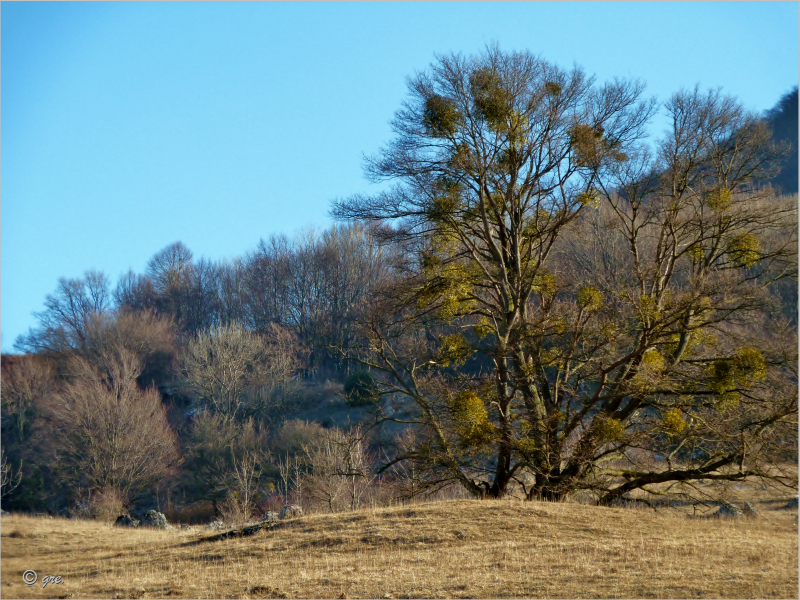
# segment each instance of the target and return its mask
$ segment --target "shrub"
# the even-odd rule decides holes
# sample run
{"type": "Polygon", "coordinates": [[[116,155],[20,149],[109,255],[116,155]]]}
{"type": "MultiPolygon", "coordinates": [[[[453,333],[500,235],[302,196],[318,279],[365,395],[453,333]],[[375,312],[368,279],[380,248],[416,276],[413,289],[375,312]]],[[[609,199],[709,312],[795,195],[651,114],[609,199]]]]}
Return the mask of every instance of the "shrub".
{"type": "Polygon", "coordinates": [[[94,494],[89,498],[88,503],[89,515],[94,519],[102,521],[106,523],[112,523],[116,520],[118,516],[125,513],[125,499],[123,493],[112,487],[107,487],[94,494]]]}

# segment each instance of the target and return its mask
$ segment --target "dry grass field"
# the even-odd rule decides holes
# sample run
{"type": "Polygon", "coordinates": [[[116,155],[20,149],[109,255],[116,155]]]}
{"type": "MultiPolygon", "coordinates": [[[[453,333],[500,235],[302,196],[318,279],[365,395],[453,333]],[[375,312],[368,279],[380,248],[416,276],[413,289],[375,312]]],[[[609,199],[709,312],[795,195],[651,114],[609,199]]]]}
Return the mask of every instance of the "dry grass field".
{"type": "Polygon", "coordinates": [[[331,515],[315,515],[283,522],[278,529],[261,531],[249,537],[212,541],[210,529],[156,531],[119,529],[93,522],[13,515],[2,518],[2,597],[7,598],[160,598],[468,598],[546,597],[571,598],[798,598],[798,527],[796,510],[764,510],[760,518],[735,520],[690,518],[673,512],[563,504],[459,500],[331,515]],[[38,572],[38,583],[28,586],[22,582],[22,573],[29,568],[38,572]],[[42,586],[42,577],[61,575],[62,583],[42,586]]]}

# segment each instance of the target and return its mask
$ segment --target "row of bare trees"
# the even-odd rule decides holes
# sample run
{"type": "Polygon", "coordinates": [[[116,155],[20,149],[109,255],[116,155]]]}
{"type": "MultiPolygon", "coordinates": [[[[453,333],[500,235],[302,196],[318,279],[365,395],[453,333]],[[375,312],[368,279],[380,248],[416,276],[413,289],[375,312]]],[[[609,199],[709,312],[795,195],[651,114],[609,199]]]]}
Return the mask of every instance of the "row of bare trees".
{"type": "Polygon", "coordinates": [[[52,492],[53,499],[36,498],[34,504],[59,502],[77,494],[132,504],[158,490],[178,491],[191,502],[210,501],[216,514],[224,510],[248,514],[273,470],[266,430],[279,428],[304,375],[321,365],[341,370],[343,346],[352,335],[353,316],[370,290],[388,269],[387,250],[377,247],[369,230],[356,225],[332,228],[322,233],[304,231],[292,243],[284,236],[271,238],[244,260],[216,264],[194,260],[189,249],[176,242],[153,256],[144,275],[126,274],[112,293],[107,276],[90,271],[81,279],[62,279],[38,316],[40,326],[19,339],[16,346],[29,354],[4,360],[3,399],[3,447],[11,447],[11,463],[4,456],[5,496],[20,483],[20,464],[28,463],[22,493],[33,488],[36,473],[52,492]]]}
{"type": "Polygon", "coordinates": [[[336,351],[330,351],[351,341],[353,317],[363,299],[387,274],[390,262],[389,251],[376,244],[370,231],[361,225],[332,226],[321,233],[311,229],[301,232],[292,241],[284,235],[273,236],[260,242],[256,249],[245,257],[228,262],[193,261],[191,252],[181,243],[172,244],[155,255],[149,264],[145,275],[128,274],[121,279],[114,295],[118,305],[139,309],[150,308],[161,314],[172,315],[181,332],[190,337],[212,328],[236,323],[254,332],[266,332],[274,323],[290,329],[310,351],[308,358],[309,367],[347,368],[336,351]]]}
{"type": "Polygon", "coordinates": [[[256,333],[265,333],[275,324],[288,328],[310,352],[307,358],[308,369],[322,367],[348,370],[338,349],[353,341],[352,319],[371,290],[388,275],[392,259],[390,250],[377,244],[371,231],[358,224],[334,226],[320,233],[312,229],[301,232],[292,240],[283,235],[261,241],[255,250],[242,259],[214,262],[204,259],[194,260],[192,252],[179,241],[154,254],[144,274],[126,273],[112,292],[108,276],[91,270],[82,278],[60,280],[56,292],[47,296],[44,310],[35,314],[40,326],[16,340],[16,349],[32,353],[55,353],[83,349],[89,344],[93,320],[115,308],[137,312],[149,311],[156,315],[171,318],[183,339],[188,340],[213,328],[238,325],[256,333]]]}

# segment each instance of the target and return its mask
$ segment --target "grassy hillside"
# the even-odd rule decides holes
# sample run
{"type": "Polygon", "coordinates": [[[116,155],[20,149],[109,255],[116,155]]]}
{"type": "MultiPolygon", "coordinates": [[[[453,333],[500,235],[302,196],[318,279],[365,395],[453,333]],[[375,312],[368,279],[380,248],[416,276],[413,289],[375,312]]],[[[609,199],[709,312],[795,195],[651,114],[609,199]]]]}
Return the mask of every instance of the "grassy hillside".
{"type": "Polygon", "coordinates": [[[708,519],[642,509],[604,508],[570,504],[526,503],[507,501],[452,501],[331,515],[315,515],[282,523],[279,529],[259,532],[250,537],[210,541],[210,529],[158,531],[124,530],[92,522],[12,516],[2,518],[2,596],[7,597],[77,598],[82,597],[133,598],[174,597],[311,598],[493,597],[796,598],[798,587],[798,544],[797,511],[769,510],[756,519],[708,519]],[[37,571],[40,580],[33,586],[23,585],[22,574],[27,568],[37,571]],[[44,575],[61,575],[63,583],[40,587],[44,575]]]}

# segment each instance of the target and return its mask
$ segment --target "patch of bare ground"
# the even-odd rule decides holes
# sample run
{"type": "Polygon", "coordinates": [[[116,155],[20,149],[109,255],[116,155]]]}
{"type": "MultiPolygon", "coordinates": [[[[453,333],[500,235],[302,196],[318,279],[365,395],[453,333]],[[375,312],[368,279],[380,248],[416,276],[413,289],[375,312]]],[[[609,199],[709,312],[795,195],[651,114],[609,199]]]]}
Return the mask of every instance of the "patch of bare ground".
{"type": "Polygon", "coordinates": [[[677,512],[514,501],[465,501],[461,500],[302,518],[244,537],[195,543],[208,536],[208,531],[153,531],[118,529],[97,523],[11,515],[2,519],[2,596],[20,598],[342,598],[497,598],[522,597],[587,598],[797,598],[798,586],[798,536],[797,511],[764,508],[761,518],[732,520],[690,518],[677,512]],[[39,581],[30,587],[22,583],[22,573],[29,568],[38,572],[39,581]],[[43,575],[61,575],[63,583],[40,587],[43,575]]]}

